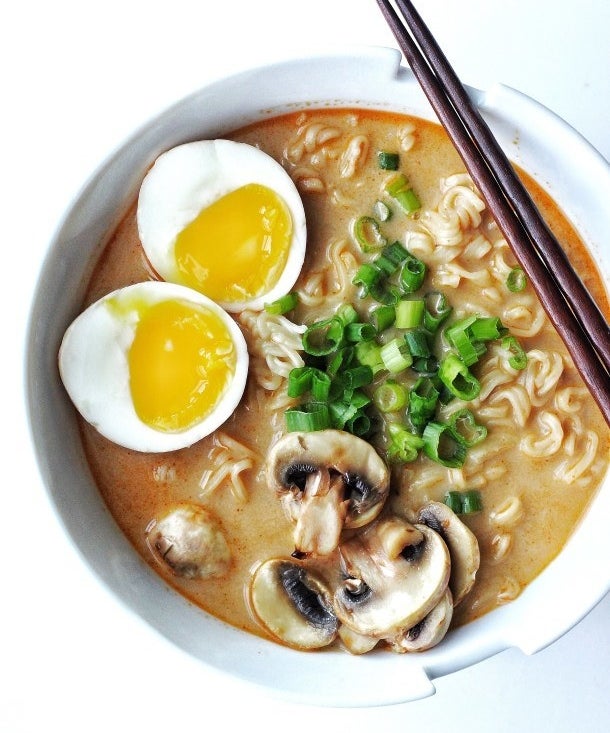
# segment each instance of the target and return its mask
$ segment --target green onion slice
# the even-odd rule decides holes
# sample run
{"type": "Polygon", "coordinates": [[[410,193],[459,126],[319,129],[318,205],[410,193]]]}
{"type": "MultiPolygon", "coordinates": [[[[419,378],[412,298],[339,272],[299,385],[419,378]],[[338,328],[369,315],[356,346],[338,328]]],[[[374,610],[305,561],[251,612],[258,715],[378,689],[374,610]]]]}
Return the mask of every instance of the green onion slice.
{"type": "Polygon", "coordinates": [[[302,431],[307,432],[326,429],[331,427],[329,409],[327,403],[313,402],[309,402],[294,408],[289,408],[285,413],[286,427],[289,432],[295,432],[302,431]]]}
{"type": "Polygon", "coordinates": [[[417,299],[413,300],[401,299],[396,306],[396,313],[395,324],[397,328],[406,329],[414,328],[422,324],[425,305],[423,299],[417,299]]]}
{"type": "Polygon", "coordinates": [[[450,353],[443,360],[440,365],[438,374],[440,379],[450,392],[455,396],[466,401],[470,401],[476,398],[480,392],[481,386],[479,381],[471,373],[468,368],[464,363],[457,355],[450,353]]]}
{"type": "Polygon", "coordinates": [[[344,334],[344,324],[340,317],[334,315],[334,317],[320,321],[314,323],[307,328],[302,337],[303,348],[307,354],[315,356],[322,356],[327,355],[333,352],[339,347],[343,340],[344,334]]]}
{"type": "Polygon", "coordinates": [[[403,264],[400,272],[399,281],[403,292],[408,293],[416,292],[423,284],[427,269],[425,263],[409,253],[403,264]]]}
{"type": "Polygon", "coordinates": [[[458,410],[450,416],[449,423],[453,428],[462,438],[467,447],[469,448],[483,441],[487,435],[487,428],[483,425],[477,423],[474,415],[471,410],[466,408],[458,410]]]}
{"type": "Polygon", "coordinates": [[[395,307],[391,305],[380,305],[373,310],[370,315],[370,319],[378,334],[382,332],[394,324],[396,314],[395,307]]]}
{"type": "Polygon", "coordinates": [[[353,223],[353,236],[362,251],[366,253],[377,251],[387,245],[387,238],[381,233],[379,224],[376,219],[370,216],[361,216],[353,223]]]}
{"type": "Polygon", "coordinates": [[[419,436],[409,431],[404,425],[394,422],[388,423],[388,431],[390,439],[388,447],[388,458],[403,462],[412,462],[417,458],[419,451],[424,445],[424,440],[419,436]]]}
{"type": "Polygon", "coordinates": [[[448,468],[459,468],[463,466],[467,452],[467,447],[458,433],[447,423],[432,422],[427,423],[424,429],[422,437],[424,442],[423,451],[430,459],[448,468]]]}
{"type": "Polygon", "coordinates": [[[496,317],[478,317],[470,326],[469,331],[476,340],[483,341],[490,341],[495,340],[507,335],[508,329],[504,327],[500,319],[496,317]]]}
{"type": "Polygon", "coordinates": [[[387,380],[379,385],[373,393],[373,402],[382,413],[395,412],[406,406],[408,398],[408,390],[402,385],[393,380],[387,380]]]}
{"type": "Polygon", "coordinates": [[[353,284],[360,286],[362,290],[361,297],[366,297],[374,286],[378,285],[383,278],[383,272],[372,263],[362,263],[358,269],[352,281],[353,284]]]}
{"type": "Polygon", "coordinates": [[[372,369],[373,374],[377,374],[380,370],[386,369],[381,355],[381,346],[372,341],[365,341],[355,344],[355,353],[356,359],[360,364],[368,366],[372,369]]]}
{"type": "Polygon", "coordinates": [[[514,336],[505,336],[502,341],[502,347],[510,352],[512,354],[509,358],[509,365],[516,370],[524,370],[528,362],[527,355],[520,343],[514,336]]]}
{"type": "Polygon", "coordinates": [[[439,393],[431,379],[427,377],[420,377],[415,383],[411,389],[408,396],[408,414],[414,426],[420,429],[426,425],[434,415],[438,401],[439,393]]]}
{"type": "Polygon", "coordinates": [[[399,174],[393,178],[385,187],[386,192],[398,203],[407,215],[411,215],[421,208],[421,202],[404,174],[399,174]]]}
{"type": "Polygon", "coordinates": [[[383,345],[380,350],[380,356],[385,367],[391,374],[398,374],[411,365],[413,360],[407,349],[403,339],[396,337],[383,345]]]}
{"type": "Polygon", "coordinates": [[[375,215],[380,222],[385,222],[391,219],[392,212],[388,205],[384,201],[379,200],[374,203],[373,210],[375,215]]]}
{"type": "Polygon", "coordinates": [[[396,171],[399,166],[399,154],[386,151],[378,151],[377,155],[378,163],[380,169],[387,170],[396,171]]]}
{"type": "Polygon", "coordinates": [[[471,514],[482,510],[483,504],[480,492],[476,490],[468,490],[463,492],[457,491],[451,491],[447,492],[444,498],[444,503],[456,514],[471,514]]]}
{"type": "Polygon", "coordinates": [[[513,267],[509,273],[506,280],[506,285],[509,291],[514,293],[523,291],[527,284],[527,277],[521,267],[513,267]]]}
{"type": "Polygon", "coordinates": [[[424,319],[424,327],[431,333],[436,333],[441,324],[445,321],[450,314],[452,309],[443,293],[436,291],[428,292],[424,297],[425,306],[424,319]]]}
{"type": "Polygon", "coordinates": [[[366,323],[354,322],[346,325],[345,332],[345,337],[349,342],[356,343],[363,341],[368,341],[374,338],[378,332],[372,323],[366,323]]]}
{"type": "Polygon", "coordinates": [[[429,358],[432,354],[429,341],[430,335],[424,328],[414,328],[404,333],[404,338],[410,353],[415,358],[429,358]]]}
{"type": "Polygon", "coordinates": [[[295,292],[291,292],[270,303],[265,304],[264,307],[266,312],[273,315],[282,315],[294,309],[298,303],[298,294],[295,292]]]}
{"type": "Polygon", "coordinates": [[[287,395],[292,398],[299,397],[311,390],[312,378],[312,368],[307,366],[302,367],[296,367],[291,370],[288,376],[287,395]]]}

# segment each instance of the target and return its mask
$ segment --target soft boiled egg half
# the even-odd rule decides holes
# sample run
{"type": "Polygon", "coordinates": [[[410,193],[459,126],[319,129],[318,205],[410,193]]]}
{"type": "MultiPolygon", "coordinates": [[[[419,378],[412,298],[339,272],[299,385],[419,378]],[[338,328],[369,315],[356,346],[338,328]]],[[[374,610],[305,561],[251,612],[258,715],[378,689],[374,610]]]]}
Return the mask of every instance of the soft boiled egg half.
{"type": "Polygon", "coordinates": [[[230,312],[238,312],[246,308],[261,310],[264,305],[286,294],[298,278],[305,256],[306,229],[303,205],[292,179],[279,163],[258,148],[229,140],[217,139],[182,144],[160,155],[143,180],[137,205],[137,221],[140,240],[151,265],[164,280],[188,286],[202,292],[230,312]]]}
{"type": "Polygon", "coordinates": [[[243,334],[230,315],[209,298],[189,288],[171,283],[151,281],[129,286],[108,294],[81,313],[65,332],[59,354],[59,366],[62,380],[71,399],[82,416],[107,438],[124,447],[143,452],[165,452],[190,446],[221,425],[237,407],[245,387],[248,369],[248,352],[243,334]]]}

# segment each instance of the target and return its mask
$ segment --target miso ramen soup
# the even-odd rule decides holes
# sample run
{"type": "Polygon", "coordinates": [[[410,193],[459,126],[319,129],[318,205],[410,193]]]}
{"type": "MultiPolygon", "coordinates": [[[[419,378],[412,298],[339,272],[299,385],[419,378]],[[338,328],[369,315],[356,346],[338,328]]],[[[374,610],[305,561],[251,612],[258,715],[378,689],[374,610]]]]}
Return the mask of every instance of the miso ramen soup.
{"type": "MultiPolygon", "coordinates": [[[[441,640],[445,633],[515,599],[562,549],[602,481],[608,465],[609,432],[598,409],[443,129],[428,121],[392,113],[358,109],[327,109],[293,113],[261,121],[227,137],[262,149],[282,165],[296,184],[306,210],[307,236],[305,261],[289,301],[272,308],[231,314],[246,338],[250,360],[246,389],[232,416],[211,434],[188,448],[164,453],[142,453],[115,445],[81,419],[83,445],[99,489],[117,523],[146,562],[180,593],[211,614],[239,628],[302,649],[341,645],[353,654],[371,650],[420,651],[441,640]],[[418,646],[417,639],[436,612],[437,637],[418,646]],[[384,604],[413,608],[385,619],[384,604]],[[204,548],[184,560],[176,556],[190,544],[204,548]],[[453,529],[468,538],[466,549],[456,549],[453,529]],[[457,563],[469,563],[466,582],[456,577],[457,563]],[[406,579],[412,566],[423,582],[406,579]],[[176,538],[186,522],[190,538],[176,538]]],[[[108,242],[88,285],[85,306],[125,285],[159,278],[141,247],[135,202],[108,242]]],[[[603,282],[586,248],[562,212],[540,186],[523,174],[532,196],[603,311],[609,311],[603,282]]]]}

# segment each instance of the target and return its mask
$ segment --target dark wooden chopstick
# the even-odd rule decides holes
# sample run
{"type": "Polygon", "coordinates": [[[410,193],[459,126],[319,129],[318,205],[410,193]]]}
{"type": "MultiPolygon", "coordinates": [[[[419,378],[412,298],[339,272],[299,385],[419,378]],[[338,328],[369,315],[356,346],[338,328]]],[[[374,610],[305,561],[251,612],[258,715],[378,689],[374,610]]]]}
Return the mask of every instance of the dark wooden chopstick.
{"type": "Polygon", "coordinates": [[[395,0],[422,51],[400,20],[389,0],[376,0],[414,74],[461,157],[467,169],[535,290],[545,311],[566,345],[583,379],[596,401],[606,421],[610,426],[610,329],[590,295],[572,268],[567,258],[481,116],[471,102],[465,90],[419,15],[409,0],[395,0]]]}

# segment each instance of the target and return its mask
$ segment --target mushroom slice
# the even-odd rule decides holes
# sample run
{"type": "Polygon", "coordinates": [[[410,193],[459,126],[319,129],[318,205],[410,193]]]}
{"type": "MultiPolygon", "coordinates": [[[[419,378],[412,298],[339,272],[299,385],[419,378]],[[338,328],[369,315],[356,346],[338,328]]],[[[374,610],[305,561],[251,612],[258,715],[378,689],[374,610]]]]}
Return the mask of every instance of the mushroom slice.
{"type": "Polygon", "coordinates": [[[182,504],[173,508],[162,516],[149,524],[146,530],[146,540],[155,557],[170,568],[175,575],[191,579],[202,579],[221,576],[225,574],[231,562],[231,554],[219,522],[211,512],[196,504],[182,504]]]}
{"type": "Polygon", "coordinates": [[[267,465],[267,479],[270,486],[282,499],[286,515],[296,523],[295,542],[297,554],[329,555],[337,548],[342,528],[360,528],[377,517],[389,493],[389,472],[387,466],[371,445],[360,438],[340,430],[323,430],[321,431],[288,433],[275,444],[270,453],[267,465]]]}
{"type": "Polygon", "coordinates": [[[250,606],[256,617],[268,632],[289,646],[299,649],[314,649],[326,646],[333,642],[336,637],[338,629],[338,621],[332,610],[331,594],[322,580],[301,565],[288,559],[276,558],[265,561],[257,567],[252,577],[249,589],[249,598],[250,606]]]}
{"type": "MultiPolygon", "coordinates": [[[[387,538],[385,522],[380,522],[340,546],[340,553],[345,579],[334,595],[335,612],[341,622],[359,634],[381,638],[393,636],[406,628],[411,628],[421,621],[441,599],[447,587],[450,571],[450,559],[446,545],[438,534],[425,525],[413,525],[421,534],[421,541],[407,545],[397,557],[389,557],[384,547],[383,538],[387,538]]],[[[398,520],[393,517],[390,521],[395,531],[398,520]]],[[[408,532],[405,536],[414,537],[416,533],[408,532]]]]}
{"type": "Polygon", "coordinates": [[[474,534],[447,505],[439,502],[430,502],[419,510],[419,521],[439,533],[447,545],[451,559],[451,571],[449,586],[452,592],[454,606],[458,605],[473,586],[480,563],[480,553],[478,541],[474,534]]]}
{"type": "Polygon", "coordinates": [[[339,636],[347,651],[354,655],[361,655],[369,652],[379,643],[379,639],[372,637],[359,634],[351,629],[343,623],[339,628],[339,636]]]}
{"type": "Polygon", "coordinates": [[[449,628],[453,614],[453,601],[451,592],[448,587],[440,602],[419,623],[388,641],[392,650],[399,653],[412,652],[422,652],[435,646],[444,638],[449,628]]]}

